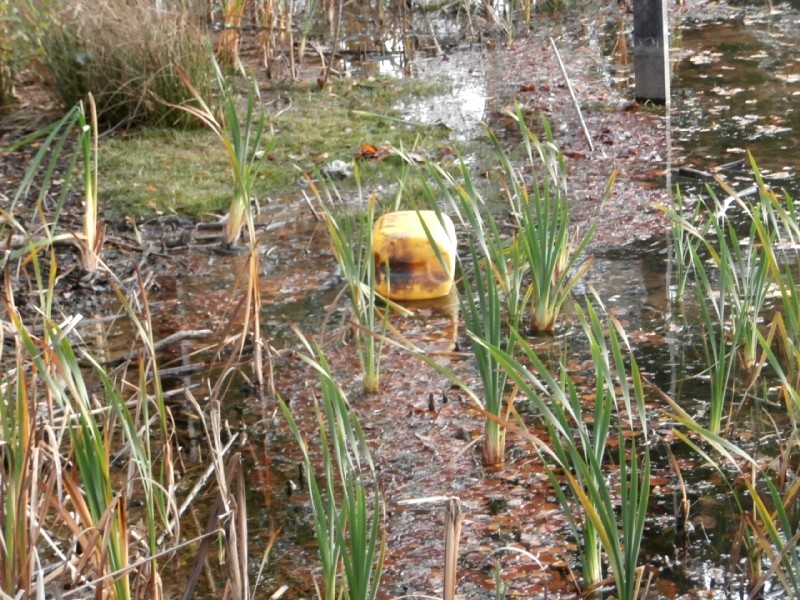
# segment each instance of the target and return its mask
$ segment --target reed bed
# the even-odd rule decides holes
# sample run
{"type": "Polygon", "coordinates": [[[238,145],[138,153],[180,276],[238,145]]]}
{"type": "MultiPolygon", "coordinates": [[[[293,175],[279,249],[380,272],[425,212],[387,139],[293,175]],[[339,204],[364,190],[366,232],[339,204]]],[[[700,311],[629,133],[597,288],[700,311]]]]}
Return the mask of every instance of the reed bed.
{"type": "Polygon", "coordinates": [[[729,195],[723,204],[709,188],[710,214],[707,223],[699,229],[682,217],[673,216],[680,230],[677,235],[689,237],[688,246],[700,311],[708,378],[708,412],[701,416],[688,414],[677,399],[661,394],[670,415],[680,425],[674,430],[679,439],[719,472],[742,523],[733,547],[745,566],[741,575],[750,598],[759,595],[770,585],[775,585],[791,597],[797,596],[798,564],[797,537],[792,527],[789,508],[798,489],[785,476],[786,464],[797,442],[797,355],[794,338],[797,309],[796,277],[798,220],[793,198],[775,193],[765,183],[753,158],[749,157],[759,195],[756,202],[746,202],[721,181],[719,187],[729,195]],[[792,429],[775,431],[769,436],[776,441],[767,458],[736,432],[743,425],[736,418],[741,406],[756,399],[752,391],[759,378],[766,397],[774,373],[780,383],[778,394],[792,429]]]}
{"type": "MultiPolygon", "coordinates": [[[[141,307],[120,292],[120,301],[144,349],[129,373],[113,372],[93,356],[80,334],[80,316],[53,317],[54,288],[60,275],[56,244],[77,242],[87,272],[102,268],[103,233],[98,213],[97,116],[89,99],[49,128],[22,141],[42,144],[0,227],[25,239],[6,254],[0,388],[0,427],[3,476],[0,480],[0,575],[4,592],[39,597],[65,586],[101,597],[163,597],[162,560],[191,544],[197,551],[189,588],[193,590],[212,550],[211,537],[224,534],[226,588],[235,598],[248,598],[247,508],[241,456],[225,460],[220,403],[235,367],[233,358],[209,390],[210,402],[205,406],[186,393],[209,441],[217,502],[199,539],[186,541],[179,529],[186,504],[179,506],[176,478],[180,458],[169,408],[165,402],[144,284],[140,282],[141,307]],[[57,227],[72,181],[67,181],[57,199],[54,219],[44,216],[43,201],[77,126],[79,144],[64,173],[81,173],[86,211],[82,231],[66,232],[57,227]],[[30,276],[35,309],[24,313],[14,303],[13,268],[30,276]],[[13,211],[29,195],[37,178],[42,181],[33,218],[23,223],[13,211]]],[[[589,347],[593,387],[577,385],[565,365],[544,360],[520,325],[527,313],[531,334],[552,333],[592,260],[585,258],[595,226],[578,235],[570,224],[566,165],[545,122],[541,139],[532,132],[519,109],[510,114],[521,134],[522,167],[489,131],[506,205],[513,221],[508,233],[496,222],[464,161],[453,172],[429,162],[421,170],[423,200],[436,210],[451,207],[469,235],[460,264],[461,310],[482,388],[479,393],[415,348],[414,353],[467,391],[485,424],[484,465],[501,465],[507,431],[526,439],[548,468],[549,480],[580,548],[581,592],[592,592],[613,579],[615,597],[633,599],[647,593],[641,551],[649,499],[652,443],[645,406],[645,381],[620,322],[603,313],[601,298],[577,304],[578,325],[589,347]],[[526,397],[546,425],[547,439],[539,439],[522,427],[513,402],[526,397]]],[[[711,217],[704,227],[684,214],[680,195],[669,210],[678,266],[677,301],[694,282],[708,379],[708,411],[700,417],[686,413],[678,399],[653,391],[667,406],[658,413],[673,420],[675,437],[723,474],[741,517],[740,546],[747,555],[749,592],[753,597],[775,582],[791,596],[800,595],[800,558],[794,511],[800,487],[781,466],[776,473],[733,436],[734,405],[743,403],[767,365],[778,377],[792,432],[775,431],[780,466],[791,461],[800,413],[800,306],[795,281],[800,228],[793,199],[770,191],[752,163],[760,199],[754,207],[736,200],[747,221],[746,235],[726,218],[724,206],[711,191],[711,217]],[[780,304],[769,307],[770,288],[778,289],[780,304]]],[[[301,450],[323,576],[322,598],[377,598],[385,553],[382,494],[360,422],[320,348],[302,338],[303,360],[319,376],[313,408],[320,435],[321,468],[288,405],[279,399],[280,409],[301,450]]],[[[264,373],[259,283],[260,253],[252,213],[253,182],[268,148],[266,123],[255,83],[246,77],[244,112],[220,65],[206,52],[192,67],[157,69],[167,78],[157,93],[147,75],[126,75],[152,85],[134,94],[136,111],[152,102],[209,126],[228,153],[233,184],[223,243],[234,246],[246,228],[248,256],[237,280],[245,288],[240,352],[248,332],[256,350],[251,372],[260,384],[264,373]],[[219,107],[208,101],[217,86],[219,107]]],[[[357,167],[359,212],[344,215],[334,186],[313,184],[353,308],[353,329],[366,392],[379,391],[381,352],[388,315],[376,307],[375,272],[369,253],[378,197],[362,198],[357,167]]],[[[317,18],[327,18],[330,32],[338,30],[343,3],[309,4],[295,53],[292,3],[230,1],[222,4],[225,29],[217,49],[220,59],[235,67],[244,20],[252,6],[263,24],[265,61],[287,51],[293,78],[317,18]]],[[[65,91],[83,97],[83,65],[71,62],[84,40],[67,29],[54,38],[48,50],[55,78],[69,78],[65,91]]],[[[533,5],[508,3],[502,16],[483,9],[510,34],[521,11],[527,24],[533,5]]],[[[111,119],[130,98],[103,94],[100,113],[111,119]]],[[[169,111],[154,118],[179,120],[169,111]]]]}

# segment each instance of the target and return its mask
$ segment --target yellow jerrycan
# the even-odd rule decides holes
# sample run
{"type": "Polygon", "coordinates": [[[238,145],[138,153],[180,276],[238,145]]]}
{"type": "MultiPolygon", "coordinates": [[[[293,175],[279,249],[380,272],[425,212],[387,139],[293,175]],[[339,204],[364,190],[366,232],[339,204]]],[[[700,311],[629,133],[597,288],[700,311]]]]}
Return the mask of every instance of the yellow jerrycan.
{"type": "Polygon", "coordinates": [[[451,220],[447,215],[441,213],[441,221],[435,211],[429,210],[416,211],[408,210],[384,214],[375,222],[373,234],[373,257],[376,273],[376,293],[393,300],[423,300],[441,297],[449,293],[453,285],[456,256],[456,240],[455,229],[451,220]],[[435,243],[442,260],[432,246],[431,240],[435,243]],[[430,233],[430,241],[425,229],[430,233]]]}

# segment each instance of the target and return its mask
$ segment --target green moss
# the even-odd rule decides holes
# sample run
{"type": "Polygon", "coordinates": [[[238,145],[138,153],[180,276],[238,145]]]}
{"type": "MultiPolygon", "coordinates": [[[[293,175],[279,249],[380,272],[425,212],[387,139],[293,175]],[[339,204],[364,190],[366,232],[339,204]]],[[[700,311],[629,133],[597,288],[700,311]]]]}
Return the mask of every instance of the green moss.
{"type": "Polygon", "coordinates": [[[232,185],[232,176],[222,146],[213,133],[204,129],[186,130],[154,129],[147,128],[131,133],[110,137],[101,141],[99,152],[99,189],[103,211],[113,216],[129,215],[136,217],[156,211],[185,213],[197,216],[225,208],[230,200],[232,185]]]}
{"type": "MultiPolygon", "coordinates": [[[[308,84],[277,87],[263,94],[273,143],[256,184],[259,200],[296,190],[304,173],[312,173],[334,160],[352,161],[360,152],[362,144],[410,149],[423,146],[432,154],[449,142],[449,132],[444,128],[404,122],[393,106],[403,99],[431,96],[446,91],[447,84],[385,78],[336,82],[329,90],[308,84]]],[[[149,128],[105,138],[100,146],[100,190],[106,216],[140,216],[154,211],[186,213],[197,216],[226,210],[232,194],[232,177],[221,142],[208,129],[172,130],[149,128]]],[[[362,183],[366,188],[396,182],[402,170],[402,160],[392,156],[378,160],[363,160],[361,167],[362,183]]],[[[344,191],[346,182],[338,186],[344,191]]]]}

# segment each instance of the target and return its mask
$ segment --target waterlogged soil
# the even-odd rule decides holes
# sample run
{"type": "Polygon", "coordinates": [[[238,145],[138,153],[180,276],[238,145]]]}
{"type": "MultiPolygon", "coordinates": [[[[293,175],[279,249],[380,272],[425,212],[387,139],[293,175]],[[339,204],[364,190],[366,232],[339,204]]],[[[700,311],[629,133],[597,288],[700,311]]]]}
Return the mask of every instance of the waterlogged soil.
{"type": "MultiPolygon", "coordinates": [[[[442,503],[405,504],[409,499],[458,496],[464,516],[459,557],[458,596],[469,599],[494,598],[496,571],[509,586],[509,598],[579,598],[577,546],[537,456],[528,443],[509,432],[506,465],[489,470],[481,465],[481,415],[449,381],[401,350],[387,346],[383,359],[381,391],[370,396],[361,393],[355,349],[344,325],[348,310],[337,300],[342,284],[322,225],[300,194],[266,204],[258,220],[263,234],[261,293],[264,331],[272,346],[271,371],[274,389],[286,400],[310,441],[318,428],[312,412],[317,380],[299,359],[290,323],[318,338],[364,427],[372,451],[385,504],[386,558],[381,598],[440,596],[443,581],[444,509],[442,503]]],[[[663,347],[664,331],[653,332],[656,315],[668,310],[664,280],[645,280],[642,289],[630,284],[644,273],[661,272],[661,260],[648,252],[663,240],[668,223],[652,203],[666,202],[672,157],[662,109],[633,102],[625,37],[613,33],[630,31],[630,14],[616,9],[538,21],[534,33],[507,46],[499,42],[451,49],[411,65],[416,76],[460,73],[462,87],[478,85],[477,110],[444,110],[445,116],[462,120],[458,135],[479,136],[478,119],[487,123],[509,149],[519,143],[518,132],[508,113],[518,103],[536,129],[541,114],[549,118],[558,148],[567,156],[573,221],[585,228],[599,218],[592,249],[600,270],[588,276],[588,284],[616,280],[617,290],[645,297],[645,308],[619,313],[636,343],[663,347]],[[551,32],[565,63],[595,149],[591,151],[547,34],[551,32]],[[630,276],[612,258],[624,253],[630,276]],[[604,194],[613,172],[616,179],[609,197],[604,194]],[[656,260],[654,270],[642,263],[656,260]]],[[[165,367],[213,361],[208,346],[236,327],[237,278],[245,258],[202,243],[195,223],[171,215],[137,223],[110,223],[103,258],[110,274],[88,275],[77,268],[77,255],[70,246],[59,246],[56,314],[96,316],[101,340],[89,347],[109,358],[125,355],[135,344],[123,319],[111,326],[106,320],[115,286],[150,302],[157,339],[185,330],[216,332],[201,341],[183,340],[164,351],[165,367]]],[[[266,569],[257,583],[265,598],[288,585],[280,598],[312,598],[319,573],[308,497],[298,465],[301,456],[269,393],[256,395],[245,376],[234,379],[223,410],[231,428],[244,434],[248,474],[251,582],[256,582],[257,565],[267,553],[266,569]]],[[[653,597],[696,597],[715,584],[707,575],[671,574],[660,553],[670,555],[687,540],[676,530],[672,507],[678,484],[666,466],[654,472],[652,494],[656,511],[648,525],[650,533],[665,542],[645,552],[641,562],[653,578],[653,597]]],[[[395,330],[479,388],[453,298],[412,308],[413,317],[391,316],[395,330]]],[[[568,314],[554,338],[531,340],[544,355],[566,359],[576,380],[590,367],[577,342],[574,320],[568,314]]],[[[0,157],[0,208],[7,209],[33,152],[29,147],[0,157]]],[[[203,437],[187,433],[181,443],[186,456],[184,480],[191,481],[205,466],[190,459],[203,437]]],[[[206,390],[208,381],[186,369],[165,380],[166,387],[206,390]]],[[[179,593],[184,577],[180,560],[166,565],[177,577],[164,577],[169,592],[179,593]]],[[[71,195],[63,211],[69,225],[79,229],[80,197],[71,195]]],[[[14,215],[27,227],[35,226],[30,197],[17,203],[14,215]]],[[[720,6],[698,3],[672,9],[677,20],[688,10],[724,11],[720,6]]],[[[14,290],[18,307],[34,302],[22,279],[14,290]]],[[[535,435],[539,423],[521,401],[520,410],[535,435]]],[[[426,111],[410,104],[405,117],[418,120],[426,111]]],[[[3,146],[21,130],[7,126],[3,146]]],[[[176,400],[173,409],[178,416],[186,407],[176,400]]],[[[441,118],[432,101],[431,119],[441,118]]]]}

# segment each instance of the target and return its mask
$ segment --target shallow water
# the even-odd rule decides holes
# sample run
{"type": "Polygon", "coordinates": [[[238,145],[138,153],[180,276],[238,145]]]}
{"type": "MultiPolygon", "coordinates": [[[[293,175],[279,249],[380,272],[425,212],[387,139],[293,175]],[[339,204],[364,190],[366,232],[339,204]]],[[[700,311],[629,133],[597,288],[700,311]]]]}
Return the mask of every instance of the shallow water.
{"type": "Polygon", "coordinates": [[[777,4],[772,12],[766,12],[760,2],[742,6],[741,17],[732,20],[686,23],[676,41],[678,60],[674,61],[673,98],[673,136],[677,162],[708,170],[715,166],[746,158],[746,151],[750,151],[768,180],[778,187],[785,187],[797,197],[798,141],[794,133],[800,125],[800,114],[796,109],[800,93],[800,64],[797,59],[797,49],[800,38],[800,19],[797,9],[786,3],[777,4]]]}
{"type": "MultiPolygon", "coordinates": [[[[667,170],[686,165],[705,171],[741,158],[749,148],[770,180],[793,191],[797,188],[797,132],[800,119],[794,108],[800,92],[800,64],[794,62],[800,29],[798,10],[782,4],[770,14],[754,8],[737,20],[687,21],[676,34],[671,129],[673,148],[667,170]]],[[[390,350],[386,360],[387,386],[400,389],[408,407],[405,422],[414,434],[393,435],[391,429],[398,419],[376,400],[356,396],[370,426],[377,453],[387,459],[380,476],[404,482],[398,496],[410,497],[436,484],[444,462],[435,449],[442,440],[466,453],[449,492],[461,494],[475,524],[493,532],[489,541],[467,531],[463,566],[482,573],[483,583],[470,579],[460,591],[470,598],[492,597],[487,555],[497,547],[522,540],[538,548],[564,526],[563,519],[550,517],[551,532],[539,522],[535,531],[513,521],[499,497],[533,514],[559,513],[551,499],[529,489],[541,474],[526,462],[510,460],[509,473],[485,473],[463,448],[471,438],[468,408],[449,397],[447,384],[419,376],[405,358],[390,350]],[[431,419],[426,408],[433,403],[439,412],[431,419]]],[[[694,414],[706,410],[702,383],[695,378],[702,363],[702,343],[696,329],[697,309],[690,301],[678,308],[671,297],[673,271],[666,242],[657,239],[643,246],[597,255],[577,295],[595,291],[609,312],[619,319],[636,349],[637,360],[650,379],[694,414]]],[[[290,324],[297,324],[305,331],[333,330],[346,319],[344,308],[331,308],[342,286],[323,227],[300,196],[266,205],[260,218],[267,229],[262,241],[262,326],[276,350],[297,345],[290,324]]],[[[659,597],[705,593],[712,597],[726,597],[719,582],[727,568],[738,521],[725,485],[693,454],[678,455],[692,503],[692,533],[676,531],[674,508],[677,496],[663,449],[656,449],[655,485],[643,557],[659,574],[659,597]]],[[[285,582],[311,593],[308,571],[316,561],[305,494],[288,492],[299,480],[293,443],[277,419],[244,385],[227,396],[225,411],[248,432],[251,554],[258,559],[273,532],[283,530],[274,545],[265,591],[285,582]]],[[[447,97],[400,107],[413,120],[447,124],[456,140],[476,137],[493,101],[486,73],[455,53],[448,59],[419,59],[410,71],[418,76],[451,79],[447,97]]],[[[164,278],[149,299],[171,315],[158,333],[163,338],[187,323],[206,322],[211,315],[221,324],[220,307],[228,305],[242,260],[210,254],[186,256],[186,269],[196,276],[164,278]]],[[[439,566],[438,517],[403,510],[390,502],[390,570],[396,594],[424,589],[439,566]],[[425,542],[414,545],[410,540],[424,531],[425,542]]],[[[448,353],[459,335],[448,306],[417,307],[412,319],[393,319],[393,324],[419,346],[448,353]]],[[[563,575],[539,573],[538,567],[514,563],[518,594],[532,598],[544,592],[549,578],[562,582],[552,589],[570,589],[563,575]]],[[[299,402],[310,394],[310,377],[278,357],[278,388],[299,402]]],[[[614,53],[619,29],[613,24],[603,28],[602,46],[608,54],[607,77],[624,86],[630,84],[627,68],[614,53]]],[[[758,438],[770,419],[755,405],[739,414],[740,426],[758,438]]],[[[571,357],[586,352],[573,324],[562,327],[555,340],[571,357]]],[[[405,75],[407,69],[394,54],[384,60],[371,60],[369,68],[405,75]]],[[[676,178],[691,198],[701,187],[696,180],[676,178]]],[[[358,366],[340,359],[336,366],[350,379],[358,366]]],[[[315,423],[307,414],[300,420],[310,433],[315,423]]],[[[555,564],[562,558],[545,554],[541,560],[555,564]]],[[[511,456],[525,455],[518,443],[511,456]]],[[[202,380],[189,375],[189,384],[202,380]]]]}

